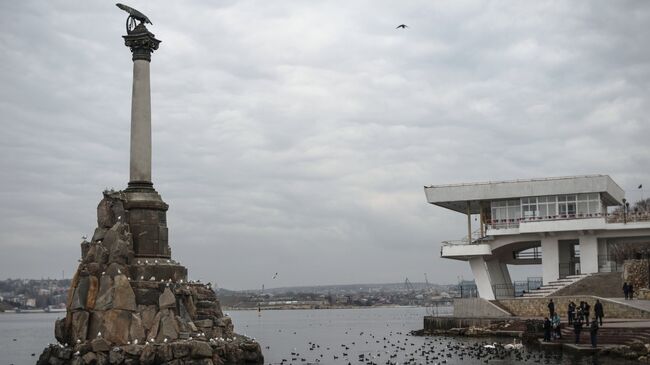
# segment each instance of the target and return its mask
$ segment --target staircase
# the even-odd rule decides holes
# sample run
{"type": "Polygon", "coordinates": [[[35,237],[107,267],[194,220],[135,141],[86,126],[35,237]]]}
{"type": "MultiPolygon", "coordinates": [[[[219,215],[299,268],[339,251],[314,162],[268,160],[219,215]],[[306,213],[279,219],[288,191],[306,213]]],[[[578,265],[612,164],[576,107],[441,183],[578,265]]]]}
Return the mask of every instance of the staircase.
{"type": "MultiPolygon", "coordinates": [[[[638,341],[645,343],[650,342],[650,329],[646,328],[604,327],[600,327],[597,336],[597,342],[600,344],[607,344],[628,345],[633,342],[638,341]]],[[[562,338],[563,339],[559,342],[574,343],[575,339],[575,335],[572,326],[564,324],[562,330],[561,328],[562,338]]],[[[589,326],[585,325],[581,333],[579,344],[590,344],[590,335],[589,326]]]]}
{"type": "Polygon", "coordinates": [[[578,275],[570,275],[558,280],[549,282],[548,284],[544,285],[539,288],[523,294],[523,297],[531,298],[535,298],[546,297],[569,285],[573,284],[591,275],[589,274],[582,274],[578,275]]]}

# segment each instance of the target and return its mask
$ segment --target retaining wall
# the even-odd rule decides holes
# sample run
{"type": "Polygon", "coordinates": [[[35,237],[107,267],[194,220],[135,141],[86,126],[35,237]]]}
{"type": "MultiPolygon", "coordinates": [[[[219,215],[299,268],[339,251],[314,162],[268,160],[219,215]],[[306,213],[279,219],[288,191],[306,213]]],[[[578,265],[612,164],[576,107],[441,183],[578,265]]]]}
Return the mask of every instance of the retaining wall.
{"type": "MultiPolygon", "coordinates": [[[[578,306],[581,300],[588,302],[591,307],[590,315],[593,319],[595,299],[600,299],[603,307],[605,318],[622,318],[637,319],[639,318],[650,319],[650,312],[605,299],[592,296],[564,296],[556,297],[552,297],[555,304],[555,309],[563,318],[567,316],[567,308],[570,301],[573,301],[578,306]]],[[[548,304],[551,297],[543,298],[527,298],[505,299],[499,300],[499,303],[515,316],[528,317],[539,317],[548,316],[548,304]]]]}
{"type": "Polygon", "coordinates": [[[485,299],[479,298],[455,298],[453,306],[454,310],[453,313],[454,317],[463,317],[467,318],[478,317],[511,317],[510,313],[496,305],[485,299]]]}

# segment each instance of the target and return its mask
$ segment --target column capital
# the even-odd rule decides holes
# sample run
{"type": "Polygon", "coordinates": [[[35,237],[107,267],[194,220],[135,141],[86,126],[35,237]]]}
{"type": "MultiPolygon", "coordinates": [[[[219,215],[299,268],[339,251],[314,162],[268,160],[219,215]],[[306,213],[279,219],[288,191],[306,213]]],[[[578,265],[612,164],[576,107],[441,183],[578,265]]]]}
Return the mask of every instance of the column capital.
{"type": "Polygon", "coordinates": [[[151,61],[151,55],[155,49],[157,50],[161,41],[155,38],[154,34],[148,31],[148,29],[141,23],[134,28],[133,30],[129,31],[127,35],[123,36],[125,43],[125,45],[131,49],[133,61],[142,60],[151,61]]]}

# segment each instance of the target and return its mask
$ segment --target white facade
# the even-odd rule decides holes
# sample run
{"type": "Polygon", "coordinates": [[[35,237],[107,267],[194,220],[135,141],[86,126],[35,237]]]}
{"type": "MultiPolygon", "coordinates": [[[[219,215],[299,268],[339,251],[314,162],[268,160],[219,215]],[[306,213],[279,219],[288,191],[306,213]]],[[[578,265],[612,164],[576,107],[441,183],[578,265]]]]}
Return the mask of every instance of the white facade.
{"type": "Polygon", "coordinates": [[[443,242],[440,257],[468,261],[480,296],[490,300],[498,297],[501,289],[512,292],[513,283],[510,277],[507,265],[542,265],[542,278],[544,285],[570,275],[592,273],[617,269],[621,244],[627,247],[646,247],[650,242],[650,215],[646,212],[628,212],[626,208],[615,210],[616,206],[625,206],[624,192],[609,176],[605,175],[584,176],[424,187],[428,202],[467,215],[467,237],[463,240],[443,242]],[[479,215],[479,230],[473,231],[471,215],[479,215]]]}

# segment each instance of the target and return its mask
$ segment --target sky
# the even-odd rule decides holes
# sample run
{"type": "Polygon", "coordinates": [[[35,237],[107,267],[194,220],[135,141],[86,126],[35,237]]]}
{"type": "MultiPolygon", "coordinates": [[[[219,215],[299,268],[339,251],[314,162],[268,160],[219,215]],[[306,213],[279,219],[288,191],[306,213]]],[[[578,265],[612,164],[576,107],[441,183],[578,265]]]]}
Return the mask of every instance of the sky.
{"type": "MultiPolygon", "coordinates": [[[[154,24],[147,27],[162,43],[151,59],[154,186],[170,206],[167,216],[173,257],[189,268],[189,276],[232,289],[309,285],[417,281],[452,283],[472,277],[467,263],[439,258],[440,242],[465,236],[465,216],[426,203],[424,185],[606,173],[627,191],[628,200],[639,200],[645,193],[635,188],[644,182],[650,188],[649,104],[650,80],[650,1],[398,1],[139,1],[126,3],[146,14],[154,24]]],[[[105,188],[125,189],[128,179],[132,64],[130,52],[123,44],[126,14],[109,1],[25,1],[0,1],[0,278],[70,277],[76,268],[82,235],[91,235],[96,225],[96,207],[105,188]]]]}

